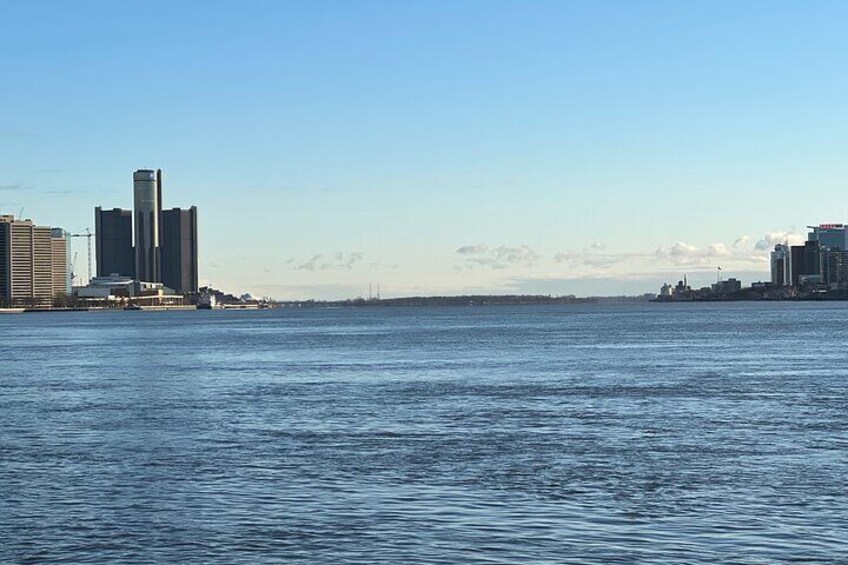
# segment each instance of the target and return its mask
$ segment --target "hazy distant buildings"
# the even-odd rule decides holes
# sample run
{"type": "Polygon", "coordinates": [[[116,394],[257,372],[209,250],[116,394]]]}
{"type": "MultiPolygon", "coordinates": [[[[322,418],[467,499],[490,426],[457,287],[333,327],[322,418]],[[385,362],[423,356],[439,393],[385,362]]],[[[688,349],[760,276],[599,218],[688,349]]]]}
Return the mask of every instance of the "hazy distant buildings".
{"type": "Polygon", "coordinates": [[[818,240],[809,240],[805,242],[801,256],[796,285],[807,283],[812,284],[818,284],[822,282],[822,248],[818,240]]]}
{"type": "Polygon", "coordinates": [[[197,208],[193,206],[188,209],[182,209],[176,208],[163,211],[161,217],[161,254],[162,282],[165,286],[182,293],[198,291],[198,260],[197,237],[197,208]]]}
{"type": "Polygon", "coordinates": [[[161,282],[159,226],[161,207],[159,199],[161,192],[161,175],[152,170],[143,169],[135,171],[133,175],[134,187],[135,276],[139,281],[161,282]]]}
{"type": "Polygon", "coordinates": [[[827,275],[829,283],[841,289],[848,289],[848,251],[840,251],[829,251],[828,256],[827,275]]]}
{"type": "Polygon", "coordinates": [[[95,239],[97,274],[98,278],[116,274],[126,277],[135,278],[135,260],[133,246],[132,211],[115,208],[111,210],[104,210],[100,207],[95,207],[95,239]]]}
{"type": "Polygon", "coordinates": [[[808,235],[808,241],[814,241],[818,242],[821,248],[833,248],[848,252],[848,227],[843,224],[821,224],[818,226],[807,226],[812,230],[808,235]]]}
{"type": "Polygon", "coordinates": [[[807,241],[802,245],[793,245],[777,244],[771,254],[771,281],[775,286],[820,291],[848,289],[848,226],[841,224],[822,224],[818,226],[811,226],[807,241]]]}
{"type": "Polygon", "coordinates": [[[742,288],[742,284],[740,280],[732,277],[726,280],[721,280],[711,286],[710,291],[717,296],[723,296],[732,295],[741,292],[742,288]]]}
{"type": "Polygon", "coordinates": [[[0,299],[4,304],[17,305],[51,305],[55,299],[60,298],[68,293],[68,245],[67,234],[62,230],[57,230],[55,239],[53,229],[49,227],[37,226],[30,220],[16,220],[12,215],[1,215],[0,220],[0,299]]]}

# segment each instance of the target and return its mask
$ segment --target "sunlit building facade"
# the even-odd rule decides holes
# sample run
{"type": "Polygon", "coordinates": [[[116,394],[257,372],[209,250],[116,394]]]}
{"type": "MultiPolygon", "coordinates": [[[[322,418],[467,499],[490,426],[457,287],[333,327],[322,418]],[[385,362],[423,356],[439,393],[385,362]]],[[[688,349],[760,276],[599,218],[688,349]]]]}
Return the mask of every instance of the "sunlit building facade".
{"type": "Polygon", "coordinates": [[[0,220],[0,300],[4,305],[27,306],[50,306],[54,300],[53,244],[52,231],[51,227],[37,226],[30,220],[17,220],[11,215],[1,215],[0,220]]]}
{"type": "Polygon", "coordinates": [[[133,175],[134,187],[134,223],[135,275],[138,280],[150,282],[161,282],[160,251],[160,242],[159,233],[161,209],[161,173],[151,170],[144,169],[135,171],[133,175]]]}

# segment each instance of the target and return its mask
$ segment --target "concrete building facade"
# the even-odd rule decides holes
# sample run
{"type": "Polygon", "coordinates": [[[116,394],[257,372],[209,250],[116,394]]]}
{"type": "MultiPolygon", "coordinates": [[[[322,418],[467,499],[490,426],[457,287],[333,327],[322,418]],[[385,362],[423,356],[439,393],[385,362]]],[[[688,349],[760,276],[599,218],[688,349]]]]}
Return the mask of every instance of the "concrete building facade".
{"type": "Polygon", "coordinates": [[[6,305],[31,305],[48,306],[52,304],[54,297],[53,254],[52,229],[49,227],[37,226],[30,220],[16,220],[12,215],[2,215],[0,219],[0,299],[6,305]]]}

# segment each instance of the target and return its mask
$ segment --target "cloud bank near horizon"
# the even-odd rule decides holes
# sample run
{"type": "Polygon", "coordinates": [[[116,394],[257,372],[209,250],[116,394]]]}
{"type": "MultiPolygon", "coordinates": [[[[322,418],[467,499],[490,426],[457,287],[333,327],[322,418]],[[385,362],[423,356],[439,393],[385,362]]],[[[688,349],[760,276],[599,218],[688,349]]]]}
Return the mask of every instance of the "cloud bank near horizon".
{"type": "Polygon", "coordinates": [[[534,249],[527,245],[513,246],[504,245],[496,246],[485,244],[463,245],[455,250],[455,258],[459,260],[459,270],[481,267],[496,270],[555,270],[562,276],[564,270],[574,278],[589,276],[610,276],[625,277],[647,273],[660,273],[679,270],[683,268],[695,271],[709,271],[718,267],[745,270],[767,269],[771,250],[778,243],[798,244],[804,240],[804,235],[790,232],[770,232],[755,240],[747,235],[737,236],[731,244],[723,242],[695,245],[683,241],[659,246],[652,250],[618,251],[610,250],[602,243],[594,242],[580,249],[566,249],[548,253],[534,249]]]}
{"type": "Polygon", "coordinates": [[[383,281],[383,296],[393,296],[498,293],[536,293],[586,296],[595,295],[637,295],[656,291],[663,282],[673,283],[687,275],[693,285],[704,286],[714,281],[719,266],[726,277],[738,277],[746,283],[769,278],[769,253],[777,243],[798,244],[806,238],[802,234],[784,231],[774,231],[755,238],[743,234],[727,241],[697,245],[681,241],[643,250],[618,251],[601,242],[590,242],[580,248],[542,249],[526,244],[466,244],[455,248],[438,269],[428,269],[414,257],[402,264],[382,265],[361,251],[316,253],[303,259],[288,258],[270,281],[266,275],[253,285],[256,291],[279,298],[295,299],[343,299],[366,295],[369,284],[383,281]]]}

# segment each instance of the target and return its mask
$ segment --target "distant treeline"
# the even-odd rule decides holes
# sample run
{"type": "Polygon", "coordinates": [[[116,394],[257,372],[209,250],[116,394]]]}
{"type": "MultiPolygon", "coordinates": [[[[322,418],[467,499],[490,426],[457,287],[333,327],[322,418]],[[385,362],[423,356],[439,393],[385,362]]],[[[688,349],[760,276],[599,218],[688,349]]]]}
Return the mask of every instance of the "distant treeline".
{"type": "Polygon", "coordinates": [[[276,303],[280,306],[303,307],[353,307],[386,306],[483,306],[506,305],[551,305],[574,304],[594,304],[598,303],[598,298],[579,298],[572,295],[566,296],[534,295],[464,295],[456,296],[405,297],[401,298],[375,299],[366,299],[362,298],[336,301],[281,301],[276,303]]]}

